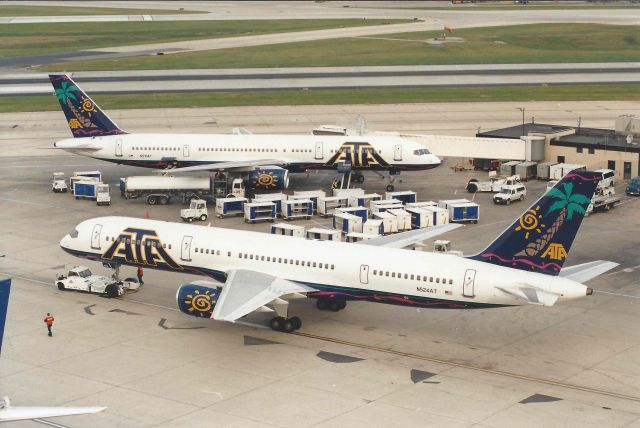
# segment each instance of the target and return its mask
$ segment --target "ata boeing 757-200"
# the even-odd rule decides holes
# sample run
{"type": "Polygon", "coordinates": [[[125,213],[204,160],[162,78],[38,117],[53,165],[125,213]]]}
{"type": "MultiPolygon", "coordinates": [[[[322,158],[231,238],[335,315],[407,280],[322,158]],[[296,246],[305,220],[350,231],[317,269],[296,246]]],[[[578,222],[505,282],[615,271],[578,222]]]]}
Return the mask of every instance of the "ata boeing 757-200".
{"type": "Polygon", "coordinates": [[[598,261],[562,268],[601,174],[581,171],[566,176],[527,210],[482,252],[468,257],[403,249],[425,239],[457,227],[451,224],[380,237],[358,243],[307,240],[248,231],[234,230],[125,217],[102,217],[84,221],[60,241],[61,247],[72,255],[117,266],[129,265],[211,277],[218,282],[198,281],[182,285],[177,292],[178,306],[186,314],[226,321],[234,321],[254,311],[275,312],[270,326],[276,330],[293,331],[301,326],[300,318],[288,315],[288,301],[297,298],[316,298],[318,307],[339,310],[350,300],[367,301],[425,308],[471,309],[530,304],[550,306],[561,300],[575,299],[592,294],[592,290],[582,283],[615,267],[617,263],[598,261]]]}
{"type": "MultiPolygon", "coordinates": [[[[277,176],[285,171],[296,172],[317,169],[338,170],[342,172],[389,171],[390,177],[404,171],[414,171],[430,169],[441,165],[441,160],[422,145],[411,140],[391,135],[371,135],[359,136],[337,135],[275,135],[243,134],[154,134],[128,133],[120,129],[80,87],[68,75],[49,75],[56,95],[74,138],[54,142],[54,147],[81,155],[116,163],[158,169],[170,169],[174,172],[209,171],[245,172],[260,169],[277,176]]],[[[390,181],[388,190],[394,190],[390,181]]]]}

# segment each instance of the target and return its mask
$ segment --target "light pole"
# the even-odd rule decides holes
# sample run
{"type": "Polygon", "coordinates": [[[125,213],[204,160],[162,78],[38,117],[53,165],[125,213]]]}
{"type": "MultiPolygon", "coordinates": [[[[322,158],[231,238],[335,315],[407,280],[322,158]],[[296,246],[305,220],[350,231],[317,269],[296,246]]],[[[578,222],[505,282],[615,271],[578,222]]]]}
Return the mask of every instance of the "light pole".
{"type": "Polygon", "coordinates": [[[526,108],[522,107],[518,107],[520,108],[516,108],[522,112],[522,131],[521,135],[524,136],[525,134],[525,114],[526,108]]]}

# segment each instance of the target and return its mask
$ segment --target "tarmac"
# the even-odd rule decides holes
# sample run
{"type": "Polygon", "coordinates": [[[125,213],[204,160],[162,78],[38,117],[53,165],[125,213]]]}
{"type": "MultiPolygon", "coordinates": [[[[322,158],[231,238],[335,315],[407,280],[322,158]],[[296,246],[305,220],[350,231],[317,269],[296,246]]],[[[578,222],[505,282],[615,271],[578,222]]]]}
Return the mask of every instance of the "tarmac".
{"type": "MultiPolygon", "coordinates": [[[[302,317],[303,327],[296,335],[268,330],[259,316],[250,316],[241,323],[231,324],[191,318],[175,309],[176,287],[196,277],[145,270],[145,286],[119,300],[82,293],[58,291],[52,284],[57,274],[84,261],[69,256],[58,247],[59,239],[84,219],[106,215],[125,215],[177,221],[180,204],[149,207],[140,200],[123,200],[113,187],[111,207],[103,207],[50,191],[51,172],[99,169],[114,188],[120,176],[148,174],[146,170],[109,164],[49,149],[54,139],[70,136],[61,112],[0,114],[1,157],[0,174],[0,274],[14,277],[0,371],[0,389],[16,405],[107,405],[107,411],[96,415],[51,419],[61,426],[235,426],[318,427],[353,426],[380,427],[393,426],[512,427],[517,426],[640,427],[640,270],[638,237],[640,198],[623,197],[621,205],[610,212],[591,215],[584,222],[567,260],[569,265],[606,258],[621,266],[588,284],[596,290],[594,296],[548,308],[535,306],[471,311],[414,309],[358,302],[337,313],[317,311],[313,301],[295,301],[291,313],[302,317]],[[55,315],[54,336],[49,338],[42,320],[47,311],[55,315]]],[[[370,129],[473,135],[478,127],[499,127],[520,123],[522,105],[541,122],[568,123],[581,117],[583,126],[612,126],[616,115],[639,110],[637,102],[549,103],[493,103],[336,106],[259,107],[195,109],[118,110],[108,114],[124,128],[133,132],[226,132],[233,126],[245,126],[256,132],[307,132],[318,124],[348,123],[361,113],[370,129]]],[[[475,197],[481,207],[480,222],[441,236],[467,255],[483,248],[545,190],[545,182],[529,181],[527,200],[507,206],[493,206],[487,193],[475,197]]],[[[403,174],[396,188],[417,191],[419,201],[471,196],[462,190],[470,177],[486,178],[486,172],[455,172],[449,167],[461,161],[448,158],[443,166],[427,172],[403,174]]],[[[295,189],[328,189],[332,173],[293,174],[290,186],[295,189]]],[[[215,219],[212,226],[269,232],[270,224],[247,225],[239,218],[215,219]]],[[[371,174],[362,186],[369,191],[384,192],[385,181],[371,174]]],[[[316,217],[299,225],[328,226],[329,220],[316,217]]],[[[101,265],[90,263],[94,273],[110,274],[101,265]]],[[[123,268],[122,277],[133,276],[134,268],[123,268]]],[[[32,421],[13,426],[41,426],[32,421]]]]}

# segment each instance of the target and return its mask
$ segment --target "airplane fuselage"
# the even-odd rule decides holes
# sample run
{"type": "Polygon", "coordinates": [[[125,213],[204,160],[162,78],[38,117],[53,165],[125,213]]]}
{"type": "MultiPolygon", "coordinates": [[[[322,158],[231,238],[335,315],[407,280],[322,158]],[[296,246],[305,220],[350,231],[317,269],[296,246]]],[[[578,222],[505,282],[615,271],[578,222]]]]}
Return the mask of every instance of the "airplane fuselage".
{"type": "Polygon", "coordinates": [[[102,217],[83,222],[60,242],[61,247],[70,254],[91,260],[207,276],[224,283],[228,270],[245,269],[268,274],[312,287],[316,292],[308,293],[309,297],[328,297],[347,300],[366,300],[375,302],[429,308],[450,308],[461,309],[521,305],[523,300],[500,290],[516,286],[560,293],[560,299],[571,299],[586,296],[587,286],[558,276],[552,276],[508,268],[451,255],[327,241],[314,241],[262,233],[123,217],[102,217]]]}
{"type": "Polygon", "coordinates": [[[425,170],[438,166],[441,162],[438,157],[430,153],[422,145],[407,139],[395,136],[345,136],[229,134],[123,134],[115,135],[67,139],[56,142],[54,146],[74,153],[120,164],[152,168],[183,167],[215,163],[275,159],[284,162],[284,167],[292,172],[301,172],[311,169],[336,169],[347,165],[354,170],[387,170],[402,171],[425,170]]]}

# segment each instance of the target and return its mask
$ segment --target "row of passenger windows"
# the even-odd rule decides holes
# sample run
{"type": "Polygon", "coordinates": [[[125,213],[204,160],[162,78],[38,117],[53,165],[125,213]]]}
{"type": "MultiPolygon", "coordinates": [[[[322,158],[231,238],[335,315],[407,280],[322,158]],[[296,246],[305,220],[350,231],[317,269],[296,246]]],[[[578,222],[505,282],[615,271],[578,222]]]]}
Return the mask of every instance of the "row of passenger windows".
{"type": "MultiPolygon", "coordinates": [[[[160,245],[159,241],[147,240],[145,242],[145,246],[150,247],[159,247],[171,249],[172,248],[171,244],[164,244],[160,245]]],[[[133,240],[130,238],[117,238],[117,242],[120,243],[124,242],[129,245],[133,243],[133,245],[141,245],[141,240],[133,240]]],[[[112,242],[116,241],[116,238],[112,237],[106,236],[106,242],[112,242]]]]}
{"type": "MultiPolygon", "coordinates": [[[[209,152],[213,151],[218,152],[279,152],[280,150],[276,148],[227,148],[205,147],[199,147],[197,151],[205,151],[209,152]]],[[[179,152],[181,147],[159,147],[155,146],[149,147],[135,146],[131,148],[134,151],[172,151],[179,152]]],[[[351,148],[341,148],[335,150],[331,148],[330,153],[342,153],[351,154],[351,148]]],[[[382,150],[376,150],[372,148],[363,148],[361,153],[376,153],[380,154],[382,150]]],[[[308,149],[290,149],[291,152],[298,153],[310,153],[314,150],[308,149]]],[[[286,152],[288,149],[282,149],[282,152],[286,152]]]]}
{"type": "Polygon", "coordinates": [[[251,254],[243,253],[239,253],[239,258],[242,258],[251,260],[271,262],[275,263],[288,264],[300,266],[304,266],[325,269],[329,269],[334,270],[336,265],[320,262],[314,262],[296,259],[289,259],[280,257],[264,256],[260,256],[251,254]]]}
{"type": "Polygon", "coordinates": [[[180,151],[180,147],[145,147],[135,146],[131,148],[135,151],[137,150],[142,151],[180,151]]]}
{"type": "Polygon", "coordinates": [[[403,273],[378,270],[373,270],[373,275],[380,276],[396,278],[402,279],[401,278],[420,281],[433,283],[434,282],[440,284],[453,284],[453,279],[442,278],[424,275],[419,275],[403,273]]]}

